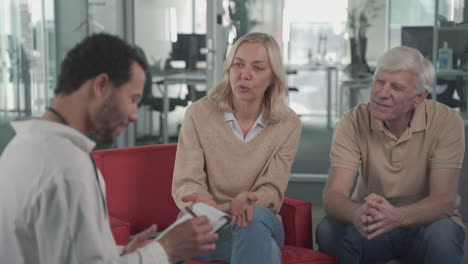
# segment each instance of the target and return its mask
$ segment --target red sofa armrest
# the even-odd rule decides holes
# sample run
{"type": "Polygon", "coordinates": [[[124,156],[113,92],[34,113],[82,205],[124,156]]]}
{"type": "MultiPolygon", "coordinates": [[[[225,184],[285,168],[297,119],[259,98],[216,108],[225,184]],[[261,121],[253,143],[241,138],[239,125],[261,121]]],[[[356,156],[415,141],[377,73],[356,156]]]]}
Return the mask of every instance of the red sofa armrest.
{"type": "Polygon", "coordinates": [[[112,216],[109,216],[109,220],[111,228],[112,233],[114,237],[115,241],[117,245],[126,245],[128,244],[130,240],[130,236],[129,223],[112,216]]]}
{"type": "Polygon", "coordinates": [[[158,224],[158,230],[162,230],[175,221],[179,211],[172,197],[171,192],[172,178],[177,145],[175,144],[163,144],[159,145],[151,145],[92,151],[92,155],[98,168],[102,174],[106,183],[106,197],[109,214],[129,224],[130,234],[134,235],[146,229],[152,224],[158,224]]]}
{"type": "Polygon", "coordinates": [[[285,244],[295,246],[306,248],[312,248],[312,203],[298,199],[290,197],[285,197],[283,204],[280,210],[280,215],[281,215],[285,232],[285,244]]]}

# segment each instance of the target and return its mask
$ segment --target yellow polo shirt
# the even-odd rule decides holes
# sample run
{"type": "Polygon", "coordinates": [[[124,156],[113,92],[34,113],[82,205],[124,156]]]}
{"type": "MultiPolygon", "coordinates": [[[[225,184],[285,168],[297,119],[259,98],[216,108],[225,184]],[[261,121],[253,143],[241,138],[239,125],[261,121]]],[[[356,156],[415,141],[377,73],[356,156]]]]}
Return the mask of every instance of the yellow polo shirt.
{"type": "MultiPolygon", "coordinates": [[[[365,197],[371,193],[375,193],[384,197],[394,206],[401,206],[415,203],[429,195],[429,176],[432,168],[461,168],[465,149],[464,128],[464,122],[457,113],[443,104],[431,100],[427,100],[417,106],[410,121],[410,125],[398,140],[384,125],[383,122],[372,117],[367,104],[362,104],[348,111],[340,121],[334,137],[330,153],[331,167],[350,169],[356,171],[360,167],[360,171],[357,184],[351,199],[359,203],[363,203],[365,197]]],[[[451,217],[454,221],[463,226],[459,212],[455,209],[451,217]]],[[[460,206],[461,199],[457,195],[456,208],[460,206]]]]}

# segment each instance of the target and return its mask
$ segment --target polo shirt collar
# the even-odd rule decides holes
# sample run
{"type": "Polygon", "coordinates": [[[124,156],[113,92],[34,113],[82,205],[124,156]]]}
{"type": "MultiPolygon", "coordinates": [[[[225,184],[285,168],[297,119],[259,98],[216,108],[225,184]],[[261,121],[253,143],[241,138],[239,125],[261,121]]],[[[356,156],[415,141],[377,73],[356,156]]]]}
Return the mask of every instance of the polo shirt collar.
{"type": "Polygon", "coordinates": [[[427,122],[426,124],[427,119],[426,112],[426,101],[423,101],[423,102],[416,106],[412,118],[410,122],[410,127],[412,132],[415,132],[425,130],[426,128],[427,122]]]}
{"type": "Polygon", "coordinates": [[[384,129],[384,125],[382,121],[377,119],[372,116],[370,109],[370,104],[371,103],[367,104],[367,110],[369,114],[370,118],[371,128],[372,130],[383,131],[384,129]]]}
{"type": "MultiPolygon", "coordinates": [[[[413,132],[421,131],[426,129],[426,101],[423,101],[423,102],[416,106],[412,117],[410,123],[410,130],[413,132]]],[[[370,107],[368,103],[367,108],[370,116],[371,128],[373,130],[378,130],[383,131],[384,129],[384,125],[383,121],[377,119],[372,116],[370,112],[370,107]]]]}

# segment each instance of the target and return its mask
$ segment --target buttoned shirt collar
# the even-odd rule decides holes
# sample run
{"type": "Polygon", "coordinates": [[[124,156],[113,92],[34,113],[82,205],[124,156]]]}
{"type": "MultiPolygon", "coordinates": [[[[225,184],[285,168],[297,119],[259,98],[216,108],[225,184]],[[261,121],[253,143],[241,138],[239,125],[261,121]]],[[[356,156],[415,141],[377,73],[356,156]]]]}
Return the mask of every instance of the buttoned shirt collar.
{"type": "Polygon", "coordinates": [[[262,111],[258,117],[255,123],[249,131],[244,137],[243,133],[233,113],[231,112],[226,112],[224,113],[224,117],[226,122],[233,132],[237,138],[244,142],[248,142],[261,132],[266,126],[266,122],[264,118],[263,111],[262,111]]]}
{"type": "MultiPolygon", "coordinates": [[[[255,123],[255,125],[258,125],[264,128],[266,126],[266,122],[264,118],[263,111],[262,111],[258,117],[255,123]]],[[[233,113],[231,112],[226,112],[224,113],[225,119],[226,122],[232,121],[235,121],[237,124],[237,121],[233,113]]]]}

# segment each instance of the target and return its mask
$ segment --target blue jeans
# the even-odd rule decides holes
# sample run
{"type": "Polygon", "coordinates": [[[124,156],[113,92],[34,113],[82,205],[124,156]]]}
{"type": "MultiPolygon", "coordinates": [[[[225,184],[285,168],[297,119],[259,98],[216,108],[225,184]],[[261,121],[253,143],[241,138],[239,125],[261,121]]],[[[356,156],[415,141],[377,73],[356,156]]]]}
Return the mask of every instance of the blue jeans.
{"type": "Polygon", "coordinates": [[[465,235],[463,229],[450,218],[446,218],[439,220],[427,225],[397,228],[370,240],[363,238],[353,225],[345,225],[329,217],[325,217],[322,221],[317,229],[317,242],[321,250],[333,255],[338,256],[340,263],[374,263],[383,262],[393,259],[398,259],[403,263],[451,263],[455,264],[459,263],[463,263],[463,244],[465,235]],[[328,231],[336,231],[342,234],[327,234],[328,231]],[[342,238],[331,242],[330,239],[340,237],[342,238]],[[333,226],[337,226],[336,230],[333,226]]]}
{"type": "Polygon", "coordinates": [[[281,253],[280,249],[284,244],[284,230],[282,224],[273,212],[259,206],[254,206],[254,215],[253,219],[246,228],[240,227],[236,225],[221,230],[219,234],[219,239],[216,243],[216,249],[212,252],[199,255],[193,258],[195,259],[209,261],[221,261],[233,264],[253,264],[262,263],[281,264],[281,253]]]}

